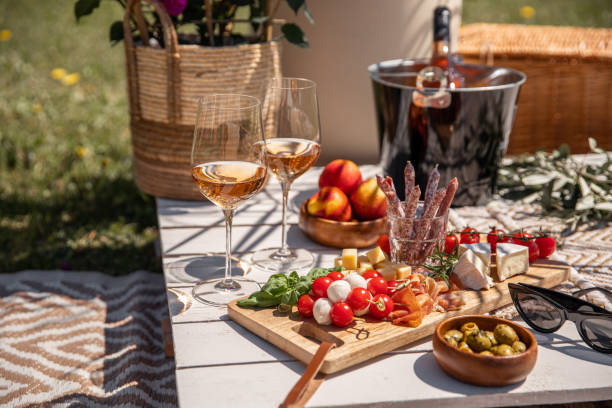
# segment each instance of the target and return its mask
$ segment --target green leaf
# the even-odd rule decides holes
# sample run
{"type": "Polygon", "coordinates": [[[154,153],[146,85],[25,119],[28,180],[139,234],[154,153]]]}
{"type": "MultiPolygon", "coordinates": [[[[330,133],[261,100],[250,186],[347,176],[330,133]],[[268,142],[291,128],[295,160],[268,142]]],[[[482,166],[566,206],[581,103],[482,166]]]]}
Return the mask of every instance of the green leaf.
{"type": "Polygon", "coordinates": [[[312,284],[312,280],[307,277],[308,276],[302,276],[298,282],[295,287],[295,291],[299,293],[300,296],[310,291],[312,284]]]}
{"type": "Polygon", "coordinates": [[[298,294],[295,290],[291,290],[287,292],[282,295],[281,299],[281,303],[287,305],[297,305],[298,300],[299,298],[298,294]]]}
{"type": "Polygon", "coordinates": [[[98,8],[100,4],[100,0],[78,0],[75,4],[74,8],[74,12],[77,22],[78,22],[81,17],[88,15],[92,13],[94,9],[98,8]]]}
{"type": "Polygon", "coordinates": [[[288,276],[287,281],[287,285],[289,289],[291,289],[295,288],[296,284],[297,284],[300,277],[296,271],[294,271],[288,276]]]}
{"type": "Polygon", "coordinates": [[[288,287],[288,280],[286,275],[281,273],[277,274],[271,276],[264,286],[262,287],[262,291],[268,293],[273,296],[280,296],[287,291],[288,287]]]}
{"type": "Polygon", "coordinates": [[[248,298],[237,301],[237,305],[241,307],[267,307],[274,306],[280,304],[280,298],[272,297],[268,294],[261,291],[252,293],[248,298]]]}
{"type": "Polygon", "coordinates": [[[287,0],[287,2],[289,6],[294,12],[297,15],[298,12],[301,7],[305,4],[305,0],[287,0]]]}
{"type": "Polygon", "coordinates": [[[109,34],[109,38],[112,46],[116,45],[119,42],[124,39],[123,30],[123,22],[121,21],[114,21],[110,28],[109,34]]]}
{"type": "Polygon", "coordinates": [[[309,44],[306,38],[304,33],[298,25],[291,23],[286,23],[281,26],[281,31],[285,37],[289,42],[302,48],[309,48],[309,44]]]}

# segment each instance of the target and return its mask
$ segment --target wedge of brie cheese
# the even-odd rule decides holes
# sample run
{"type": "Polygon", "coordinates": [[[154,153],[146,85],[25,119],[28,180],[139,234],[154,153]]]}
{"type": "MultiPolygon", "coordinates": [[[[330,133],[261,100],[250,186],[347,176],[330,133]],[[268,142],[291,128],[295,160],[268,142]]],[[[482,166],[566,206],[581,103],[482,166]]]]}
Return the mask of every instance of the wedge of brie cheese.
{"type": "Polygon", "coordinates": [[[492,278],[488,275],[489,270],[479,256],[475,254],[475,252],[467,248],[452,271],[460,281],[463,289],[489,289],[493,284],[492,278]]]}
{"type": "MultiPolygon", "coordinates": [[[[489,243],[475,243],[473,244],[460,244],[458,251],[458,255],[461,257],[468,249],[473,251],[484,263],[487,269],[489,269],[491,262],[491,252],[489,243]]],[[[489,275],[491,273],[486,273],[489,275]]]]}
{"type": "Polygon", "coordinates": [[[497,243],[497,250],[496,262],[497,266],[497,276],[500,281],[502,281],[512,276],[527,272],[529,265],[529,255],[528,248],[525,246],[508,243],[497,243]]]}

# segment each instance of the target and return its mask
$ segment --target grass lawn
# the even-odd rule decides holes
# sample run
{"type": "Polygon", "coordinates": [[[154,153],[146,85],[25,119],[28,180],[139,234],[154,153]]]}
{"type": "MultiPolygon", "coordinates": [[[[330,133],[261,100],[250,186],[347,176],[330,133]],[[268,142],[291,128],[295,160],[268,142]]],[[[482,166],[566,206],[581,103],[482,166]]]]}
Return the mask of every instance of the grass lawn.
{"type": "MultiPolygon", "coordinates": [[[[109,47],[108,28],[113,21],[121,19],[123,10],[113,1],[102,1],[99,9],[76,25],[73,13],[74,1],[22,1],[0,0],[0,30],[10,30],[11,36],[0,36],[0,106],[0,272],[11,272],[26,269],[53,269],[60,268],[101,271],[112,274],[121,274],[140,269],[161,271],[159,260],[155,258],[154,243],[158,236],[153,198],[139,192],[132,179],[123,46],[109,47]]],[[[464,23],[479,21],[573,25],[612,26],[612,2],[608,0],[523,0],[464,0],[464,23]],[[532,6],[536,13],[529,21],[520,16],[520,7],[532,6]]]]}

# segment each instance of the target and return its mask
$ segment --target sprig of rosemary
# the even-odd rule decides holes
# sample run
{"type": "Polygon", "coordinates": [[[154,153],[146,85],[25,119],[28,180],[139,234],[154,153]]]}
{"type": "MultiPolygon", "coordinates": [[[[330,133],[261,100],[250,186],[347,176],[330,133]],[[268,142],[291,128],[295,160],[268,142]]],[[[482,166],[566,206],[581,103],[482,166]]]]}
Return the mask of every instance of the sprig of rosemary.
{"type": "Polygon", "coordinates": [[[444,280],[450,286],[449,278],[455,265],[458,263],[458,246],[456,246],[450,254],[445,253],[439,246],[436,246],[431,256],[428,257],[426,261],[422,266],[430,271],[429,276],[435,279],[440,278],[444,280]]]}

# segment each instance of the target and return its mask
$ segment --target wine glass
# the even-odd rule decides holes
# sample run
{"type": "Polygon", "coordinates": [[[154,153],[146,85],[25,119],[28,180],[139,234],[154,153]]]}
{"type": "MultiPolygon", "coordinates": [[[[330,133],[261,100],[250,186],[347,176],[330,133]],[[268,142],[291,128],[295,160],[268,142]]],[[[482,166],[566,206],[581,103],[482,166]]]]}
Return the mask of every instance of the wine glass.
{"type": "Polygon", "coordinates": [[[233,299],[261,289],[256,282],[242,278],[232,278],[231,269],[231,232],[233,213],[237,207],[261,190],[265,182],[267,171],[260,103],[258,99],[250,96],[235,94],[217,94],[200,98],[194,133],[191,157],[191,174],[203,196],[222,209],[225,218],[226,232],[225,277],[220,279],[210,279],[198,282],[193,289],[193,297],[205,303],[217,306],[226,304],[233,299]]]}
{"type": "Polygon", "coordinates": [[[314,264],[314,256],[307,250],[289,248],[287,244],[286,211],[288,195],[292,182],[310,168],[318,159],[320,152],[320,128],[316,84],[312,81],[306,79],[286,78],[273,78],[268,82],[263,104],[263,113],[266,136],[265,143],[268,169],[280,183],[282,191],[282,240],[280,248],[271,248],[256,252],[252,258],[253,265],[271,272],[289,273],[294,270],[304,269],[314,264]]]}

